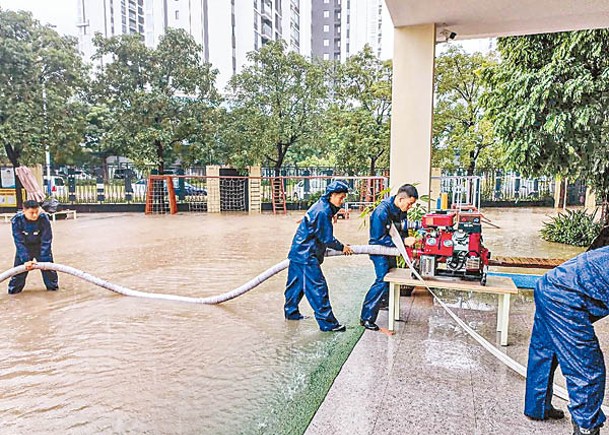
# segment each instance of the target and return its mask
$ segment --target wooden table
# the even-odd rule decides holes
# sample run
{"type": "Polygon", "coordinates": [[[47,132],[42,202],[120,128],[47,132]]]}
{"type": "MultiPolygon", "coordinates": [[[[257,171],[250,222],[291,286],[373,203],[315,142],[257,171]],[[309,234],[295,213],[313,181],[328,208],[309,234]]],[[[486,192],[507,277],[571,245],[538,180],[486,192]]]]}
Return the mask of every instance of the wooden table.
{"type": "Polygon", "coordinates": [[[468,281],[455,277],[438,277],[425,279],[424,284],[418,279],[411,277],[409,269],[391,269],[385,277],[384,281],[389,282],[389,296],[388,329],[393,331],[395,326],[395,320],[399,320],[400,314],[400,285],[419,287],[437,288],[485,293],[498,294],[497,332],[501,332],[501,346],[507,346],[508,342],[508,336],[510,301],[511,294],[518,294],[518,289],[510,277],[488,276],[486,285],[482,286],[478,281],[468,281]]]}

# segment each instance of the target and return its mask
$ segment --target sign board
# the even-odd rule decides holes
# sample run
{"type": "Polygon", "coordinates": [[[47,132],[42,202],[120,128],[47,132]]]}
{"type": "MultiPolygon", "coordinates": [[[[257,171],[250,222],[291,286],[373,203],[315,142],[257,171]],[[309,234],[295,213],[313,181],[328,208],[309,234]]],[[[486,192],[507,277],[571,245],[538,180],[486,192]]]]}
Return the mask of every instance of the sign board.
{"type": "MultiPolygon", "coordinates": [[[[0,188],[0,208],[15,208],[17,204],[16,203],[16,193],[15,189],[4,189],[0,188]]],[[[27,200],[26,199],[26,193],[25,189],[22,189],[22,193],[23,201],[27,200]]]]}
{"type": "Polygon", "coordinates": [[[14,169],[11,167],[0,167],[0,187],[5,188],[15,188],[15,178],[14,169]]]}

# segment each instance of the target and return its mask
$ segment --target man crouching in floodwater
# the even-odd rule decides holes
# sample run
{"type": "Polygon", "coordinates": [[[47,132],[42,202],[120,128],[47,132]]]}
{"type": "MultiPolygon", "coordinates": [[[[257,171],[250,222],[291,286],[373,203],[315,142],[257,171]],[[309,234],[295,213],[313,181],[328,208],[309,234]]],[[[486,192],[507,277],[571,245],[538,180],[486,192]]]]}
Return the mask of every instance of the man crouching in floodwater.
{"type": "Polygon", "coordinates": [[[345,326],[339,324],[333,313],[329,298],[328,287],[320,266],[324,259],[324,255],[327,247],[342,252],[346,255],[354,254],[349,245],[343,245],[333,235],[332,218],[340,209],[348,192],[348,185],[341,181],[334,181],[327,186],[325,194],[316,203],[311,206],[300,223],[293,240],[288,259],[290,260],[285,295],[284,313],[287,320],[300,320],[304,318],[299,311],[298,305],[304,294],[313,309],[321,331],[341,332],[346,330],[345,326]]]}
{"type": "Polygon", "coordinates": [[[534,294],[536,310],[529,351],[524,415],[536,420],[559,419],[564,417],[564,412],[553,407],[551,403],[554,372],[559,364],[565,377],[570,402],[569,406],[575,435],[598,435],[606,418],[601,408],[604,398],[606,374],[604,359],[592,324],[609,314],[609,227],[606,227],[588,250],[545,274],[537,283],[534,294]]]}
{"type": "MultiPolygon", "coordinates": [[[[26,272],[13,276],[9,282],[8,289],[8,294],[16,294],[21,292],[25,285],[27,275],[37,261],[46,262],[53,262],[53,258],[51,246],[52,242],[52,230],[48,215],[40,212],[39,203],[33,200],[28,200],[23,203],[23,210],[12,218],[12,232],[16,250],[14,267],[25,264],[26,272]]],[[[43,280],[47,290],[53,291],[58,289],[58,277],[56,271],[42,270],[43,280]]]]}

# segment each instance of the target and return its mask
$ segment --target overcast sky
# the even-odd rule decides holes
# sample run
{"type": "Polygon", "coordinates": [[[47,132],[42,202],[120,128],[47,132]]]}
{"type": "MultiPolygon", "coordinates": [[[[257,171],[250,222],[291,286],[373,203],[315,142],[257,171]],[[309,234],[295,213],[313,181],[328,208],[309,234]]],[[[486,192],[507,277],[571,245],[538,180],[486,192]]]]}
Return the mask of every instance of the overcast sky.
{"type": "Polygon", "coordinates": [[[32,12],[35,18],[45,24],[51,24],[57,26],[56,30],[60,33],[76,36],[77,32],[76,24],[77,18],[77,0],[0,0],[0,7],[13,10],[26,10],[32,12]]]}

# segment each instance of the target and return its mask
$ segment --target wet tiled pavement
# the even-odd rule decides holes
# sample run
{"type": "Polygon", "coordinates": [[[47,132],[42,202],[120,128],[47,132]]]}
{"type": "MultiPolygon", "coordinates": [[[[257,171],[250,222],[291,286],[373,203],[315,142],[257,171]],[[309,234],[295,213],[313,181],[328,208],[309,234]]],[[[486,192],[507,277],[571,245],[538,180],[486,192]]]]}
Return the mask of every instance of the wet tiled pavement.
{"type": "MultiPolygon", "coordinates": [[[[412,298],[402,298],[401,318],[406,322],[399,322],[395,335],[390,337],[382,333],[366,331],[349,358],[307,430],[306,434],[519,434],[570,434],[572,429],[569,417],[562,421],[534,422],[522,415],[525,383],[524,379],[497,360],[455,324],[425,290],[417,289],[412,298]]],[[[495,331],[496,311],[496,296],[481,295],[470,301],[468,293],[444,292],[442,299],[450,304],[458,315],[487,339],[497,345],[499,338],[495,331]]],[[[513,298],[510,319],[509,346],[500,348],[517,361],[526,365],[527,354],[534,309],[530,293],[525,293],[513,298]]],[[[609,335],[606,321],[601,321],[596,328],[601,344],[609,342],[609,335]]],[[[566,402],[555,397],[553,404],[566,411],[566,402]]],[[[386,326],[386,312],[382,312],[378,325],[386,326]]],[[[564,378],[557,372],[556,383],[564,387],[564,378]]]]}

